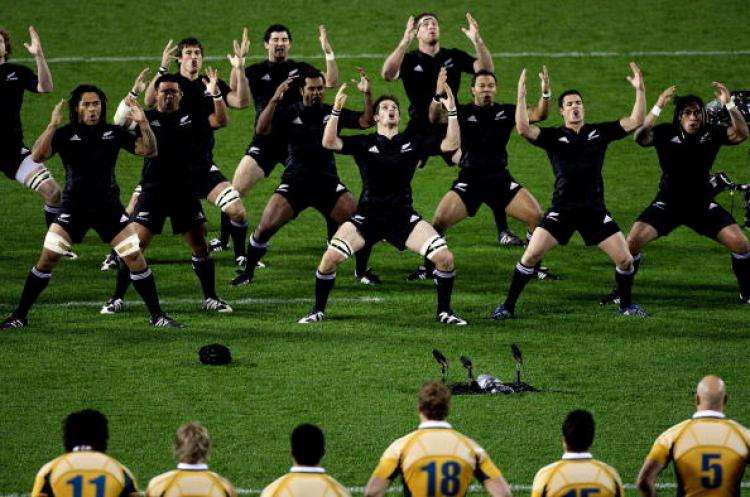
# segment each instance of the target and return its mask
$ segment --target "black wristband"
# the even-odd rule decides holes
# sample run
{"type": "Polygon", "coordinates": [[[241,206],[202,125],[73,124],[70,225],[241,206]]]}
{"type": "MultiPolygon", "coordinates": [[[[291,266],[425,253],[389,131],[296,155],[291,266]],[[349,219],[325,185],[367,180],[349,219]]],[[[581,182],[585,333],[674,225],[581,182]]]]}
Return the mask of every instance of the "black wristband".
{"type": "Polygon", "coordinates": [[[129,91],[129,95],[133,97],[134,98],[138,98],[139,95],[133,91],[131,91],[133,90],[129,91]]]}
{"type": "Polygon", "coordinates": [[[457,110],[453,109],[455,110],[448,110],[447,113],[448,117],[457,117],[457,110]]]}
{"type": "Polygon", "coordinates": [[[331,112],[331,116],[335,117],[339,117],[341,114],[341,110],[338,110],[334,108],[332,108],[331,112]]]}
{"type": "Polygon", "coordinates": [[[164,75],[164,74],[168,73],[168,68],[164,66],[160,66],[158,70],[158,72],[160,75],[164,75]]]}

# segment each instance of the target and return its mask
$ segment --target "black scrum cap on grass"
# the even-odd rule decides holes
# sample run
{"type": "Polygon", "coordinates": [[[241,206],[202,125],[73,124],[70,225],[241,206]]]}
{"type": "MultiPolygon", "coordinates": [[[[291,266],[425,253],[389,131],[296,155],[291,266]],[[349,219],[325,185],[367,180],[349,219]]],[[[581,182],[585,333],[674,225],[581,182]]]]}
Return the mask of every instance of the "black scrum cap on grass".
{"type": "Polygon", "coordinates": [[[230,363],[232,359],[229,348],[221,344],[215,343],[206,345],[200,348],[199,353],[199,359],[201,363],[211,365],[222,365],[230,363]]]}

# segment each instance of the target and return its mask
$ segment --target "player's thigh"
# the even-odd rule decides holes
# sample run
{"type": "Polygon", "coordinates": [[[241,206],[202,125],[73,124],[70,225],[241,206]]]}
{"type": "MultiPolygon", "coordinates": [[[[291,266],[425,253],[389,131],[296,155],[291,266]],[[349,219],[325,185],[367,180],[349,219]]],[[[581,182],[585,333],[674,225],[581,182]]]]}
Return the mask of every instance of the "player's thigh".
{"type": "Polygon", "coordinates": [[[244,155],[235,171],[232,182],[233,186],[243,195],[266,176],[264,171],[253,157],[249,155],[244,155]]]}
{"type": "Polygon", "coordinates": [[[535,265],[551,250],[558,245],[558,240],[548,231],[542,227],[538,227],[534,231],[521,259],[522,264],[530,267],[535,265]]]}
{"type": "Polygon", "coordinates": [[[599,241],[598,247],[604,251],[619,268],[626,269],[630,267],[633,261],[633,259],[624,236],[621,231],[618,231],[600,242],[599,241]]]}
{"type": "Polygon", "coordinates": [[[192,227],[187,231],[182,234],[185,241],[192,251],[192,254],[201,257],[208,254],[208,249],[206,239],[206,222],[192,227]]]}
{"type": "Polygon", "coordinates": [[[325,252],[322,258],[318,269],[323,272],[329,272],[333,270],[341,263],[349,257],[364,247],[365,243],[365,239],[352,222],[344,222],[332,237],[328,248],[325,252]]]}
{"type": "Polygon", "coordinates": [[[284,196],[278,193],[273,193],[269,199],[265,207],[260,220],[256,229],[256,235],[268,231],[274,232],[293,219],[296,214],[289,200],[284,196]]]}
{"type": "Polygon", "coordinates": [[[466,205],[459,195],[455,191],[450,190],[443,196],[436,209],[433,219],[433,225],[439,230],[444,231],[464,219],[469,215],[466,205]]]}
{"type": "Polygon", "coordinates": [[[340,224],[349,219],[356,209],[356,202],[352,194],[347,190],[339,195],[334,206],[329,215],[331,219],[340,224]]]}
{"type": "Polygon", "coordinates": [[[627,238],[627,241],[631,254],[637,254],[648,244],[659,236],[659,235],[655,227],[644,221],[636,221],[631,228],[627,238]]]}
{"type": "Polygon", "coordinates": [[[45,237],[42,251],[36,265],[39,270],[46,271],[51,271],[57,264],[64,253],[70,251],[73,243],[71,234],[57,223],[52,223],[49,228],[45,237]]]}
{"type": "Polygon", "coordinates": [[[505,208],[506,213],[512,217],[528,225],[532,230],[538,225],[542,218],[543,212],[540,205],[534,196],[525,188],[521,188],[505,208]]]}
{"type": "Polygon", "coordinates": [[[750,251],[750,245],[746,236],[738,224],[735,223],[727,226],[720,230],[716,237],[716,239],[731,251],[735,253],[744,253],[750,251]]]}

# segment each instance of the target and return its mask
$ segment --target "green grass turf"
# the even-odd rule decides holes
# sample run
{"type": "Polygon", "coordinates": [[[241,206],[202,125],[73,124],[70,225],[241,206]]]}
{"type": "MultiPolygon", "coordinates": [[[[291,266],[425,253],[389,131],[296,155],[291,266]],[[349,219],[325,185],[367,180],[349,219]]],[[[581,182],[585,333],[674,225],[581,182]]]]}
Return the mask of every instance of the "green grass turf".
{"type": "MultiPolygon", "coordinates": [[[[217,443],[211,466],[242,488],[261,488],[289,467],[288,432],[301,421],[320,423],[330,444],[324,465],[347,486],[363,485],[387,443],[416,426],[415,393],[421,382],[440,376],[429,351],[439,347],[454,364],[450,378],[458,382],[464,375],[456,360],[462,353],[472,357],[478,369],[510,380],[514,371],[508,346],[517,342],[526,355],[527,380],[546,392],[515,397],[463,397],[454,399],[452,422],[487,448],[512,484],[529,484],[536,470],[561,454],[559,424],[569,408],[591,408],[599,424],[594,454],[614,465],[630,483],[657,433],[690,415],[694,383],[709,371],[725,376],[731,393],[730,416],[750,421],[750,373],[746,363],[748,310],[736,303],[737,289],[725,249],[682,228],[646,249],[634,296],[654,316],[647,320],[622,320],[612,308],[599,308],[597,299],[611,287],[613,267],[605,255],[574,238],[569,246],[552,252],[545,261],[564,280],[531,283],[520,301],[516,320],[497,324],[485,318],[505,293],[519,250],[496,247],[492,217],[486,209],[448,233],[459,271],[453,306],[472,323],[465,329],[443,328],[432,321],[435,294],[430,283],[403,280],[419,258],[380,244],[371,261],[386,283],[380,288],[363,287],[352,282],[353,262],[341,268],[326,323],[302,328],[294,323],[311,305],[314,268],[324,248],[324,225],[318,213],[305,212],[273,239],[266,263],[251,286],[233,290],[224,285],[234,274],[229,253],[218,254],[218,283],[225,299],[279,299],[273,303],[250,302],[236,305],[234,315],[214,316],[199,312],[199,288],[181,240],[168,235],[156,239],[149,253],[167,309],[189,327],[180,331],[157,331],[146,326],[145,310],[131,293],[128,313],[101,317],[96,306],[62,305],[67,302],[104,302],[115,278],[97,269],[106,249],[92,232],[76,250],[82,258],[60,264],[49,288],[31,314],[28,330],[3,332],[0,350],[0,494],[29,491],[36,468],[61,451],[60,422],[69,411],[90,407],[102,409],[110,418],[110,452],[133,469],[141,483],[172,466],[170,443],[175,428],[186,419],[200,419],[210,428],[217,443]],[[231,347],[236,362],[223,368],[201,367],[195,353],[202,344],[219,341],[231,347]]],[[[336,54],[384,54],[396,45],[408,15],[429,8],[441,16],[443,45],[471,49],[460,30],[465,9],[454,2],[259,2],[90,2],[0,1],[2,21],[15,37],[15,58],[24,57],[25,26],[37,25],[48,57],[153,56],[150,61],[53,63],[54,94],[27,97],[23,115],[28,145],[45,127],[53,104],[80,82],[96,82],[109,94],[111,111],[145,64],[155,70],[165,41],[194,34],[203,40],[207,55],[222,57],[245,24],[251,28],[252,56],[263,57],[261,34],[266,25],[281,20],[294,30],[293,57],[318,56],[317,25],[326,23],[336,54]]],[[[630,112],[634,93],[625,80],[631,58],[640,63],[646,79],[649,108],[667,84],[711,98],[710,81],[721,80],[734,89],[747,86],[750,55],[632,56],[635,51],[727,51],[739,49],[746,29],[742,1],[636,2],[474,2],[471,6],[492,52],[612,52],[616,55],[577,58],[546,55],[495,58],[502,101],[513,101],[519,69],[549,65],[554,93],[573,86],[584,92],[590,122],[615,119],[630,112]]],[[[11,181],[0,181],[0,208],[5,226],[0,264],[0,312],[10,312],[40,248],[44,230],[39,199],[11,181]]],[[[625,231],[654,194],[659,175],[655,154],[626,140],[611,145],[605,168],[608,207],[625,231]]],[[[514,136],[509,144],[511,171],[546,207],[551,196],[552,173],[544,153],[514,136]]],[[[252,111],[231,112],[231,126],[217,134],[216,160],[229,177],[249,141],[252,111]]],[[[416,208],[428,219],[457,172],[434,159],[414,180],[416,208]]],[[[382,58],[339,58],[342,80],[361,64],[371,73],[375,93],[403,94],[400,83],[385,83],[378,76],[382,58]]],[[[720,152],[715,169],[726,169],[736,181],[747,181],[747,144],[720,152]]],[[[245,199],[252,221],[256,221],[280,174],[278,169],[245,199]]],[[[140,174],[139,160],[123,154],[118,173],[125,201],[140,174]]],[[[356,193],[360,181],[350,158],[340,157],[339,174],[356,193]]],[[[58,157],[48,163],[60,180],[64,178],[58,157]]],[[[217,210],[207,206],[212,231],[217,228],[217,210]]],[[[227,61],[215,61],[224,78],[230,73],[227,61]]],[[[734,200],[734,216],[742,218],[740,198],[734,200]]],[[[461,99],[468,100],[468,80],[464,80],[461,99]]],[[[719,200],[729,208],[733,200],[724,193],[719,200]]],[[[546,124],[560,125],[554,114],[546,124]]]]}

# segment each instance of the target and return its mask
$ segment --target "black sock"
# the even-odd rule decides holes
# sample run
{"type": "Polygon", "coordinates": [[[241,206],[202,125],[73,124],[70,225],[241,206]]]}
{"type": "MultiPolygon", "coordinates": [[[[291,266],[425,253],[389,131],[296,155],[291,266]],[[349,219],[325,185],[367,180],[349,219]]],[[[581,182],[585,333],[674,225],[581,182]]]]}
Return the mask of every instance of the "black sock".
{"type": "Polygon", "coordinates": [[[56,207],[45,204],[43,208],[46,224],[49,227],[56,218],[60,211],[60,207],[56,207]]]}
{"type": "Polygon", "coordinates": [[[248,223],[246,222],[242,223],[238,223],[232,220],[230,222],[230,233],[233,245],[235,258],[241,257],[245,257],[245,241],[247,237],[248,223]]]}
{"type": "Polygon", "coordinates": [[[452,293],[456,274],[455,270],[447,272],[435,269],[433,274],[437,292],[437,313],[446,312],[450,312],[451,310],[450,306],[452,293]]]}
{"type": "Polygon", "coordinates": [[[493,210],[493,214],[498,234],[508,229],[507,217],[504,210],[496,209],[498,210],[493,210]]]}
{"type": "Polygon", "coordinates": [[[634,265],[628,270],[623,270],[616,266],[615,279],[621,304],[619,304],[621,310],[627,309],[632,303],[632,289],[635,273],[635,267],[634,265]]]}
{"type": "Polygon", "coordinates": [[[215,288],[215,264],[213,258],[209,255],[201,257],[192,256],[192,266],[194,271],[200,282],[203,292],[204,298],[210,298],[217,299],[215,288]]]}
{"type": "Polygon", "coordinates": [[[371,254],[373,246],[366,243],[359,251],[355,253],[355,260],[356,264],[355,273],[358,276],[362,276],[367,272],[368,268],[369,261],[371,254]]]}
{"type": "Polygon", "coordinates": [[[165,315],[160,306],[159,300],[154,278],[151,270],[148,267],[142,271],[131,273],[131,279],[134,287],[145,303],[152,318],[159,317],[165,315]]]}
{"type": "Polygon", "coordinates": [[[315,279],[315,305],[314,310],[317,311],[324,312],[326,307],[329,296],[335,284],[336,272],[328,273],[321,273],[316,270],[315,279]]]}
{"type": "Polygon", "coordinates": [[[334,236],[338,229],[340,225],[340,224],[331,218],[330,217],[326,217],[327,239],[329,240],[334,236]]]}
{"type": "Polygon", "coordinates": [[[220,232],[219,239],[222,245],[222,246],[226,246],[229,242],[231,231],[231,218],[227,214],[222,211],[220,217],[220,232]]]}
{"type": "Polygon", "coordinates": [[[740,254],[736,253],[732,253],[732,268],[738,282],[740,288],[741,298],[746,299],[750,298],[750,252],[740,254]]]}
{"type": "Polygon", "coordinates": [[[252,279],[257,262],[267,253],[268,247],[268,243],[260,243],[255,238],[254,232],[250,237],[247,248],[247,260],[245,270],[245,274],[248,274],[252,279]]]}
{"type": "Polygon", "coordinates": [[[518,262],[514,271],[510,287],[505,301],[504,306],[509,312],[514,313],[516,303],[521,293],[526,285],[533,277],[535,273],[535,268],[526,266],[520,262],[518,262]]]}
{"type": "Polygon", "coordinates": [[[29,310],[43,290],[48,286],[52,273],[40,271],[36,267],[32,267],[31,271],[28,273],[18,306],[12,315],[21,318],[26,318],[29,310]]]}
{"type": "Polygon", "coordinates": [[[127,290],[130,285],[131,281],[130,273],[129,269],[122,259],[118,259],[118,268],[116,285],[114,293],[112,296],[112,299],[123,299],[127,290]]]}
{"type": "Polygon", "coordinates": [[[639,270],[640,265],[641,261],[641,254],[639,253],[633,255],[633,265],[635,273],[636,275],[639,270]]]}

